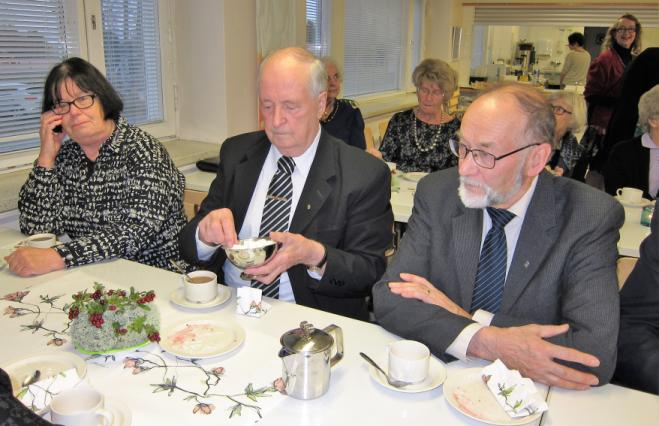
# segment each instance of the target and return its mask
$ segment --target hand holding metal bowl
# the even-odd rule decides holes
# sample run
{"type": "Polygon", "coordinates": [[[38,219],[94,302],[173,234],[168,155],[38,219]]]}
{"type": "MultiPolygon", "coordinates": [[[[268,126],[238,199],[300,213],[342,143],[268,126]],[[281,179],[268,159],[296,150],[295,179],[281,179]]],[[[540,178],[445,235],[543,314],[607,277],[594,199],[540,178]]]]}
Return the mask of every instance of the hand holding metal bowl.
{"type": "MultiPolygon", "coordinates": [[[[256,237],[237,241],[232,247],[225,247],[224,249],[228,259],[232,264],[241,269],[256,267],[266,264],[278,251],[280,244],[268,238],[262,237],[256,237]]],[[[241,278],[248,280],[256,277],[241,272],[241,278]]]]}

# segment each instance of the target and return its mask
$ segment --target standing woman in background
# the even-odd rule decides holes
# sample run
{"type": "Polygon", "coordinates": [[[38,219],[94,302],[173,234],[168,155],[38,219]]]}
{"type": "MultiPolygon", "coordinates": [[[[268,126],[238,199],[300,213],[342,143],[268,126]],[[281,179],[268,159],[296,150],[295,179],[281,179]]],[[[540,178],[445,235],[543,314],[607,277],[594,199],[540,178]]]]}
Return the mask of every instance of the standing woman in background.
{"type": "MultiPolygon", "coordinates": [[[[603,51],[598,57],[594,59],[589,69],[584,95],[588,104],[588,124],[591,128],[595,137],[601,140],[606,132],[608,123],[621,95],[624,70],[630,63],[635,55],[639,54],[641,49],[641,23],[632,15],[626,14],[621,16],[609,30],[603,44],[603,51]]],[[[599,171],[608,156],[608,149],[602,147],[591,162],[591,169],[599,171]]]]}
{"type": "Polygon", "coordinates": [[[326,69],[328,77],[327,98],[325,111],[321,119],[321,124],[324,129],[333,136],[342,140],[349,145],[362,149],[366,148],[364,132],[365,124],[361,113],[354,101],[347,99],[337,99],[341,90],[342,74],[336,61],[328,56],[321,59],[326,69]]]}
{"type": "Polygon", "coordinates": [[[389,123],[380,148],[380,152],[370,152],[386,161],[396,163],[398,169],[404,172],[420,171],[425,172],[432,172],[452,167],[457,165],[457,158],[450,150],[449,140],[455,138],[461,122],[455,115],[448,114],[448,103],[457,86],[457,73],[446,62],[436,59],[425,59],[415,68],[412,78],[417,91],[418,104],[416,108],[394,114],[389,123]]]}
{"type": "Polygon", "coordinates": [[[62,242],[51,248],[20,247],[6,258],[11,271],[21,276],[38,275],[57,270],[119,257],[162,268],[172,269],[171,261],[180,260],[178,234],[186,222],[182,202],[185,180],[173,163],[166,150],[154,137],[127,122],[122,114],[123,102],[106,78],[90,62],[74,57],[57,64],[50,72],[46,80],[43,99],[40,132],[40,151],[27,180],[19,194],[19,222],[22,233],[29,235],[39,233],[67,234],[72,241],[62,242]]]}

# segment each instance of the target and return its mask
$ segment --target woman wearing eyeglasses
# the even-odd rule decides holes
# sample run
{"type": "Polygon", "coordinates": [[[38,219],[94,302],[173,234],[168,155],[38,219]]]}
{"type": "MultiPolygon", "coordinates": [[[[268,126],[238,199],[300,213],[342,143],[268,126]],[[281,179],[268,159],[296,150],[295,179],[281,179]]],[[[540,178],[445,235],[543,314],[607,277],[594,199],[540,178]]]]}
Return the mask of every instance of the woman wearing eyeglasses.
{"type": "Polygon", "coordinates": [[[37,275],[64,268],[119,257],[162,268],[171,268],[170,260],[179,261],[178,231],[186,224],[182,202],[185,178],[175,167],[166,150],[155,138],[138,128],[127,123],[122,114],[123,104],[118,94],[102,74],[91,64],[79,58],[70,58],[55,66],[46,79],[42,107],[39,155],[30,174],[19,195],[20,227],[22,232],[29,235],[39,233],[67,234],[71,240],[46,249],[26,247],[19,248],[6,259],[10,269],[20,276],[37,275]]]}
{"type": "Polygon", "coordinates": [[[457,73],[446,62],[435,59],[425,59],[415,68],[412,78],[417,90],[418,107],[394,114],[390,121],[378,152],[371,152],[387,161],[396,163],[398,169],[404,172],[418,171],[431,172],[457,166],[457,159],[451,152],[449,141],[454,138],[460,126],[460,120],[454,115],[448,113],[448,102],[457,86],[457,73]]]}
{"type": "Polygon", "coordinates": [[[547,100],[551,103],[556,123],[555,132],[554,151],[548,163],[548,168],[554,175],[570,177],[576,164],[583,154],[584,148],[578,141],[574,133],[578,132],[585,124],[585,107],[583,97],[577,93],[560,92],[550,94],[547,100]]]}
{"type": "MultiPolygon", "coordinates": [[[[641,25],[637,18],[629,14],[625,14],[620,17],[608,31],[602,46],[603,52],[590,64],[584,95],[588,104],[588,123],[600,137],[605,134],[608,123],[622,92],[622,79],[625,69],[641,49],[641,25]]],[[[591,164],[591,169],[599,170],[606,159],[606,153],[601,150],[591,164]]]]}

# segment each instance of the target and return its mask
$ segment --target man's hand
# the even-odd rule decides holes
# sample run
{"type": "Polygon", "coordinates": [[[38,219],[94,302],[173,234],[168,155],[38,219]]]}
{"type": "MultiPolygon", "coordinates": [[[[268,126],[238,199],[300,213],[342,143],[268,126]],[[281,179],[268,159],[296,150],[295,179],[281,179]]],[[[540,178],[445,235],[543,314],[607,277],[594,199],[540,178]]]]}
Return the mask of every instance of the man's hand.
{"type": "Polygon", "coordinates": [[[25,277],[44,274],[50,272],[66,268],[64,260],[57,251],[51,248],[43,249],[44,248],[18,247],[15,251],[5,258],[9,268],[12,272],[20,276],[25,277]]]}
{"type": "Polygon", "coordinates": [[[231,247],[238,241],[232,211],[226,208],[220,208],[212,211],[203,218],[198,224],[199,236],[202,242],[208,245],[221,245],[225,247],[231,247]]]}
{"type": "Polygon", "coordinates": [[[301,235],[287,232],[270,232],[270,238],[282,245],[273,258],[267,263],[259,267],[245,269],[245,273],[256,276],[258,281],[266,284],[270,284],[280,275],[285,272],[293,266],[300,264],[311,266],[319,264],[324,255],[325,248],[318,242],[308,239],[301,235]]]}
{"type": "Polygon", "coordinates": [[[470,343],[467,351],[467,355],[493,361],[498,358],[510,369],[518,369],[523,376],[548,385],[571,389],[583,390],[598,384],[598,378],[593,374],[582,372],[555,362],[555,359],[578,363],[588,367],[596,367],[601,364],[596,357],[578,350],[551,343],[543,339],[565,333],[569,328],[568,324],[558,325],[542,325],[532,324],[527,326],[504,328],[500,328],[491,326],[483,328],[476,333],[470,343]]]}
{"type": "Polygon", "coordinates": [[[427,303],[436,305],[454,314],[462,316],[471,319],[471,315],[454,302],[432,284],[424,278],[413,274],[405,273],[401,273],[400,276],[403,282],[390,282],[389,287],[392,293],[397,294],[405,298],[413,298],[427,303]]]}

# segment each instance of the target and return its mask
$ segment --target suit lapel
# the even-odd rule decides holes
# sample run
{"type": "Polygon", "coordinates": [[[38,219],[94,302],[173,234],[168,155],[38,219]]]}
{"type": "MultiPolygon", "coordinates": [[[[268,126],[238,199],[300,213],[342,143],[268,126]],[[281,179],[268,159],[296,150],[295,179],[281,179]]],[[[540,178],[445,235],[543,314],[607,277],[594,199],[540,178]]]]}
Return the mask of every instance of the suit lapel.
{"type": "Polygon", "coordinates": [[[535,190],[525,216],[506,281],[500,310],[505,312],[510,310],[535,274],[552,247],[557,237],[550,230],[556,226],[556,196],[552,182],[552,177],[546,172],[541,172],[535,190]]]}
{"type": "Polygon", "coordinates": [[[236,230],[240,230],[241,228],[264,162],[268,154],[270,147],[270,143],[264,135],[263,139],[248,151],[236,167],[232,189],[234,196],[231,203],[230,208],[235,217],[236,230]]]}
{"type": "Polygon", "coordinates": [[[473,209],[464,207],[460,201],[458,211],[452,220],[452,224],[454,232],[453,241],[453,246],[455,254],[455,266],[460,282],[460,291],[462,300],[464,303],[460,306],[470,307],[480,254],[480,249],[482,230],[482,217],[483,213],[482,209],[473,209]]]}
{"type": "Polygon", "coordinates": [[[320,211],[329,196],[334,189],[329,181],[336,175],[337,165],[338,160],[336,150],[328,139],[328,134],[322,129],[321,134],[316,154],[311,167],[289,228],[290,232],[299,233],[303,233],[307,227],[320,211]]]}

